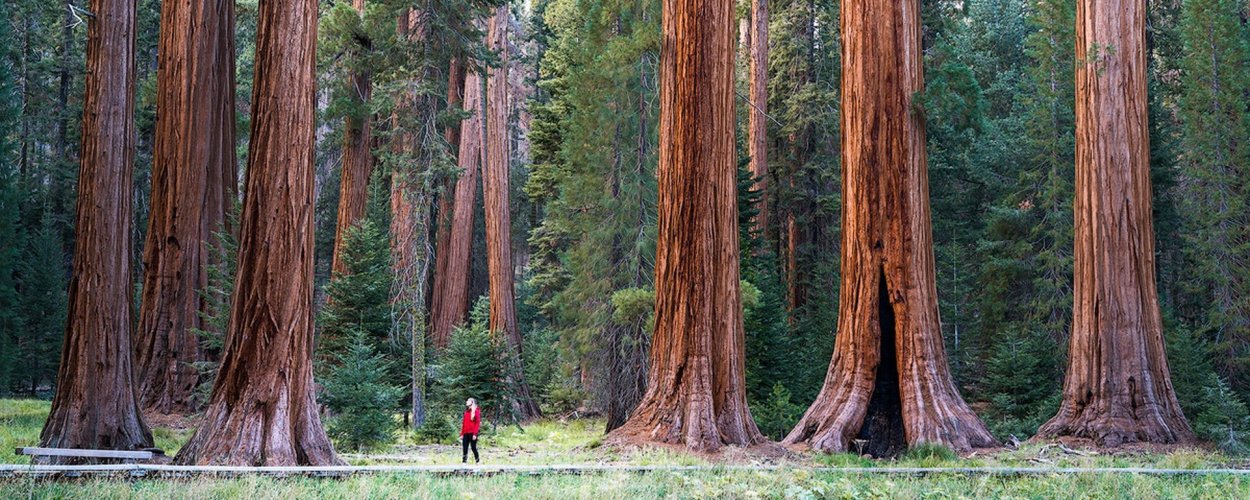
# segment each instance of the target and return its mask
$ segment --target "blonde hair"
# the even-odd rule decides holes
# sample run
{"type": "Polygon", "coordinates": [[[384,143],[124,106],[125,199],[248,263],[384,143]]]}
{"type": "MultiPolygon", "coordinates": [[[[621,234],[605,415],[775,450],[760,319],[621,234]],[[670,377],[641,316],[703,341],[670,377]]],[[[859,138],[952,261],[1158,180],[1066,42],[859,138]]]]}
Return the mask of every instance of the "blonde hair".
{"type": "Polygon", "coordinates": [[[475,398],[469,397],[467,401],[470,405],[475,406],[477,405],[475,398]]]}

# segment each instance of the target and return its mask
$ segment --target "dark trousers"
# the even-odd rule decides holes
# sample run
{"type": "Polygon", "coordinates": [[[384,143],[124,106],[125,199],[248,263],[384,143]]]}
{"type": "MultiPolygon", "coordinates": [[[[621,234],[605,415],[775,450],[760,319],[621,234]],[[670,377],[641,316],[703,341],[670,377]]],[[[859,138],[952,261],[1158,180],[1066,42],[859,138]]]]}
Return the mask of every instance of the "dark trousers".
{"type": "Polygon", "coordinates": [[[463,449],[462,456],[462,462],[467,462],[468,453],[471,447],[475,461],[476,462],[480,462],[478,451],[476,446],[478,438],[476,434],[467,434],[462,436],[462,445],[463,449]]]}

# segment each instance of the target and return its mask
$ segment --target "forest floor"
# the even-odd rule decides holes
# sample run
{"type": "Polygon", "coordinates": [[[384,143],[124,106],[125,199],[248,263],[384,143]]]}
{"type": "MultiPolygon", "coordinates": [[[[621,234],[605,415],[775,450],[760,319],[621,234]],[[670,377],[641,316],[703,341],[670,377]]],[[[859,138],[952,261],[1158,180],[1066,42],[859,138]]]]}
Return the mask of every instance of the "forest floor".
{"type": "MultiPolygon", "coordinates": [[[[664,497],[727,498],[927,498],[931,497],[1224,498],[1250,498],[1250,476],[1225,474],[1201,475],[1116,474],[1100,472],[989,475],[947,472],[918,475],[844,472],[822,468],[968,467],[1213,469],[1250,467],[1250,462],[1198,448],[1164,450],[1132,448],[1111,452],[1097,452],[1053,444],[1026,444],[1015,450],[1002,449],[959,457],[939,452],[914,454],[891,460],[875,460],[851,454],[783,453],[753,453],[741,450],[717,456],[701,456],[665,448],[623,450],[602,445],[602,420],[587,419],[566,421],[538,421],[527,426],[485,427],[479,446],[485,466],[592,466],[609,468],[583,474],[540,474],[507,472],[483,475],[380,473],[339,478],[238,476],[225,478],[145,479],[86,478],[75,480],[40,480],[28,477],[0,478],[0,498],[129,498],[134,497],[288,499],[314,496],[388,498],[641,498],[664,497]],[[657,470],[646,473],[612,469],[618,466],[708,466],[697,470],[657,470]]],[[[0,400],[0,463],[27,464],[28,458],[8,454],[16,447],[35,445],[48,409],[47,401],[0,400]]],[[[409,433],[401,432],[397,444],[367,453],[342,453],[343,458],[352,465],[446,466],[459,464],[460,445],[411,443],[409,433]]],[[[192,433],[188,422],[174,419],[151,422],[156,445],[172,455],[192,433]]]]}

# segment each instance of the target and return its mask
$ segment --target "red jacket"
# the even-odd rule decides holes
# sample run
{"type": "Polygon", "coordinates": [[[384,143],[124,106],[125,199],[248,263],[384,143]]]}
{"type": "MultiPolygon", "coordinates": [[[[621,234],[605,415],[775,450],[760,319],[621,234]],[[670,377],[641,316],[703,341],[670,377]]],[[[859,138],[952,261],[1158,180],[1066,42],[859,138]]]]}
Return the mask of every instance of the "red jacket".
{"type": "Polygon", "coordinates": [[[461,436],[472,434],[472,435],[476,435],[479,433],[481,420],[480,409],[475,408],[465,410],[462,422],[461,436]]]}

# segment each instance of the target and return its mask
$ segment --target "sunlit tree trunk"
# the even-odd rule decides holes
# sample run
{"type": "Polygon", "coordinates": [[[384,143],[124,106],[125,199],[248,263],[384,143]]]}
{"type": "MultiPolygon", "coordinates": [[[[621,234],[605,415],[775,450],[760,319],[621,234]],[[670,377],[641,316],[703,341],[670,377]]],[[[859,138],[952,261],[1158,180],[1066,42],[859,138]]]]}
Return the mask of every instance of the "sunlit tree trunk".
{"type": "Polygon", "coordinates": [[[699,451],[714,451],[725,445],[752,445],[765,441],[752,419],[745,400],[744,335],[739,286],[734,105],[734,3],[714,0],[664,0],[660,77],[659,184],[655,330],[651,345],[647,389],[640,403],[624,424],[609,434],[609,441],[621,444],[652,443],[680,444],[699,451]]]}
{"type": "Polygon", "coordinates": [[[1156,287],[1154,237],[1152,223],[1149,134],[1147,120],[1144,0],[1081,0],[1077,2],[1076,137],[1076,197],[1074,205],[1074,309],[1062,403],[1057,415],[1039,429],[1040,437],[1071,436],[1092,439],[1097,445],[1112,446],[1130,442],[1174,443],[1193,439],[1172,388],[1165,350],[1156,287]]]}
{"type": "Polygon", "coordinates": [[[948,370],[938,312],[923,121],[913,104],[913,95],[923,90],[919,0],[843,0],[841,12],[843,58],[841,116],[843,165],[842,280],[834,353],[823,388],[809,409],[784,442],[826,451],[861,451],[877,456],[889,456],[920,443],[938,443],[960,451],[995,444],[988,431],[959,395],[948,370]],[[852,446],[855,439],[863,440],[862,449],[852,446]]]}
{"type": "Polygon", "coordinates": [[[220,231],[236,191],[234,89],[234,42],[233,0],[209,0],[192,2],[163,2],[157,79],[157,113],[152,178],[151,210],[144,252],[144,273],[138,328],[135,334],[135,358],[141,408],[163,414],[193,411],[191,398],[200,376],[192,363],[201,359],[197,332],[205,328],[203,317],[207,304],[199,292],[208,285],[208,272],[215,232],[220,231]]]}
{"type": "Polygon", "coordinates": [[[199,429],[178,454],[177,461],[184,464],[277,465],[340,465],[320,421],[312,377],[313,220],[315,87],[315,42],[318,10],[316,0],[268,0],[259,5],[252,121],[235,290],[220,369],[199,429]]]}
{"type": "Polygon", "coordinates": [[[82,139],[75,226],[75,249],[68,298],[68,313],[55,394],[40,440],[41,447],[116,449],[130,450],[151,447],[154,440],[141,418],[135,394],[131,355],[132,301],[131,266],[132,170],[134,157],[135,9],[131,1],[92,0],[88,6],[95,15],[89,22],[82,139]]]}

